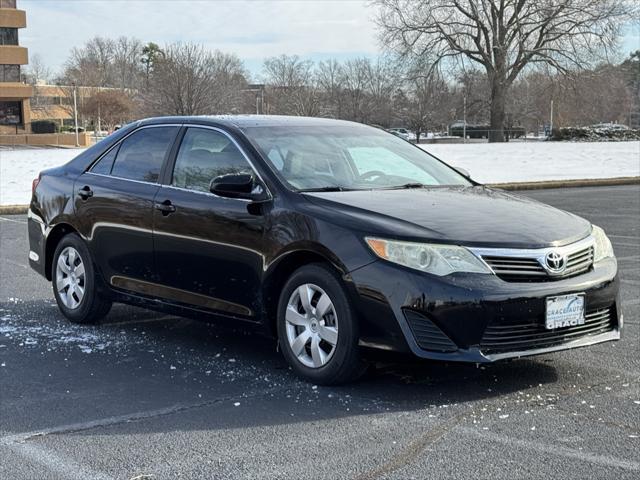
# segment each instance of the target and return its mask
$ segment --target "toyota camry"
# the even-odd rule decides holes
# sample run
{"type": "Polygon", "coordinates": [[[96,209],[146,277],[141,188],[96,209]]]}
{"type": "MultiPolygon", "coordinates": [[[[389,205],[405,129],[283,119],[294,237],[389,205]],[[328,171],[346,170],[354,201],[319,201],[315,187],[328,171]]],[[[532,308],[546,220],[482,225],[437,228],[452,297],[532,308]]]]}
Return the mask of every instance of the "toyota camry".
{"type": "Polygon", "coordinates": [[[617,262],[604,230],[577,216],[518,195],[479,185],[464,170],[453,168],[414,145],[383,130],[351,122],[312,118],[269,116],[230,116],[226,117],[169,117],[143,120],[129,124],[60,167],[44,170],[34,182],[28,222],[30,265],[50,282],[61,313],[75,323],[94,323],[107,315],[113,302],[124,302],[179,315],[246,325],[276,338],[284,357],[296,373],[311,382],[327,384],[349,382],[362,373],[371,349],[409,353],[424,359],[471,362],[488,362],[585,346],[619,339],[623,322],[618,295],[617,262]]]}

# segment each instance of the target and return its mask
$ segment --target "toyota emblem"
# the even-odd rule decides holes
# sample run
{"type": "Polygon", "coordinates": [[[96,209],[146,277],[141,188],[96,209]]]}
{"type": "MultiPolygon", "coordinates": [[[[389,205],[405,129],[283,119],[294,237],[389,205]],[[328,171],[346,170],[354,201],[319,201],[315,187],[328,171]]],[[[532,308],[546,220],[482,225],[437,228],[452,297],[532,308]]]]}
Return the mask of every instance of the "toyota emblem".
{"type": "Polygon", "coordinates": [[[566,257],[555,251],[552,251],[546,254],[545,261],[547,270],[552,273],[561,273],[565,270],[566,264],[566,257]]]}

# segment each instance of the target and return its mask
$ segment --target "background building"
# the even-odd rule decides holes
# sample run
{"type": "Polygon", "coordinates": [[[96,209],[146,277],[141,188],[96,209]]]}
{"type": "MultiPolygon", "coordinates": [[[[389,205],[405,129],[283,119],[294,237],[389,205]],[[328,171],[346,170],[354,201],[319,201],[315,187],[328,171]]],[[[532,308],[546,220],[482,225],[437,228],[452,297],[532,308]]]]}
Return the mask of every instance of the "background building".
{"type": "Polygon", "coordinates": [[[30,102],[31,116],[32,121],[48,120],[54,121],[61,127],[73,127],[74,123],[73,94],[74,88],[76,92],[78,111],[78,118],[79,126],[85,128],[89,122],[85,110],[85,105],[88,100],[97,93],[107,91],[125,95],[120,89],[101,87],[95,87],[55,85],[37,84],[33,86],[33,94],[30,102]]]}
{"type": "Polygon", "coordinates": [[[26,15],[24,11],[16,9],[16,0],[0,0],[0,134],[28,133],[30,129],[30,111],[29,100],[32,95],[32,87],[21,82],[21,67],[28,64],[28,49],[19,45],[19,29],[26,27],[26,15]]]}

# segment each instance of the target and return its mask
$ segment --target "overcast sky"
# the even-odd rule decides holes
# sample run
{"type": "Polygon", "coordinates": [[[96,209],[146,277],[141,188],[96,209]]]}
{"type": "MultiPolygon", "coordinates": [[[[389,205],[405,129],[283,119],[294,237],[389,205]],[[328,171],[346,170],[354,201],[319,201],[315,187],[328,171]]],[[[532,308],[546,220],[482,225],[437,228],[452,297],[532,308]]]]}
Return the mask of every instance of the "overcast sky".
{"type": "MultiPolygon", "coordinates": [[[[253,74],[260,74],[263,58],[284,53],[298,55],[316,60],[334,57],[340,59],[376,55],[380,49],[373,20],[374,10],[362,0],[234,0],[18,0],[18,8],[26,10],[28,27],[21,31],[20,44],[29,48],[31,56],[37,52],[54,71],[59,71],[72,46],[80,46],[87,40],[97,35],[115,38],[122,35],[135,37],[145,42],[152,41],[162,45],[176,41],[186,41],[200,43],[208,47],[239,55],[253,74]]],[[[626,52],[640,48],[640,37],[636,26],[626,37],[623,48],[626,52]]]]}

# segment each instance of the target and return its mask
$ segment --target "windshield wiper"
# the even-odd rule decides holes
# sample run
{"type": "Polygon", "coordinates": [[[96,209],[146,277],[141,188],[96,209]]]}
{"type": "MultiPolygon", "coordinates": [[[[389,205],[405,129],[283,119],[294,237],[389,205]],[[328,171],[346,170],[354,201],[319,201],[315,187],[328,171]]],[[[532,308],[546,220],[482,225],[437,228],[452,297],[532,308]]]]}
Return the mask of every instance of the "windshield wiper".
{"type": "Polygon", "coordinates": [[[351,190],[347,188],[339,186],[325,186],[323,187],[312,188],[304,189],[300,189],[299,192],[339,192],[351,190]]]}
{"type": "Polygon", "coordinates": [[[408,183],[401,185],[389,187],[389,189],[412,189],[423,188],[425,185],[421,183],[413,182],[412,183],[408,183]]]}

